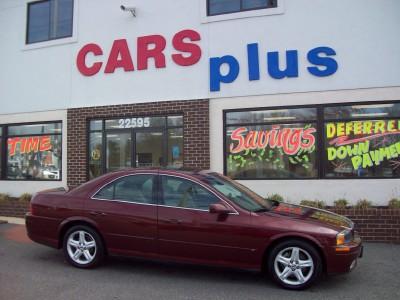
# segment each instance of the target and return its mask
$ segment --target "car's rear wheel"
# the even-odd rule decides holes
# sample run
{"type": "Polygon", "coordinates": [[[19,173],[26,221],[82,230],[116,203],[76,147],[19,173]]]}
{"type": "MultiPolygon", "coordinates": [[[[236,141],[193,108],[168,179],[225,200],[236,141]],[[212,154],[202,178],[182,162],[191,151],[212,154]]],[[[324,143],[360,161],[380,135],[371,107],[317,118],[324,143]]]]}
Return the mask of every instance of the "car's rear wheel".
{"type": "Polygon", "coordinates": [[[322,263],[321,258],[317,250],[311,245],[305,241],[292,239],[283,242],[275,246],[271,251],[268,260],[268,271],[273,280],[286,289],[299,290],[307,288],[316,280],[321,276],[322,270],[322,263]]]}
{"type": "Polygon", "coordinates": [[[82,225],[77,225],[79,226],[74,226],[69,229],[64,236],[63,245],[63,249],[64,255],[67,261],[72,265],[76,267],[83,268],[91,268],[95,267],[99,265],[103,259],[104,255],[104,247],[101,239],[98,233],[90,227],[82,225]]]}

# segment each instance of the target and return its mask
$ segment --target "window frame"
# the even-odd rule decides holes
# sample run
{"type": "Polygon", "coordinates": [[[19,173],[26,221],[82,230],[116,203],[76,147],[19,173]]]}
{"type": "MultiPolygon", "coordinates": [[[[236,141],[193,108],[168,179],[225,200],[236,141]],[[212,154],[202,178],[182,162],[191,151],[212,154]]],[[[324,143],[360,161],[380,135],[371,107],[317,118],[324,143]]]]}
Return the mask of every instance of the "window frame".
{"type": "Polygon", "coordinates": [[[33,122],[13,123],[9,123],[0,125],[3,129],[2,131],[2,135],[0,138],[3,142],[1,145],[0,153],[1,153],[2,166],[0,176],[0,181],[18,181],[25,182],[23,181],[34,182],[61,182],[63,179],[63,157],[64,153],[63,148],[63,120],[54,120],[52,121],[37,121],[33,122]],[[59,136],[61,143],[61,165],[59,170],[60,174],[59,179],[9,179],[7,175],[8,173],[8,138],[13,137],[26,137],[43,136],[47,135],[52,136],[59,136]],[[57,123],[61,124],[61,132],[59,133],[30,134],[12,135],[8,135],[8,127],[15,126],[36,125],[49,124],[53,124],[57,123]]]}
{"type": "Polygon", "coordinates": [[[246,18],[266,16],[284,14],[285,10],[285,3],[284,5],[285,0],[277,0],[277,6],[268,8],[257,9],[253,9],[235,12],[212,15],[209,15],[208,12],[209,11],[208,6],[209,0],[198,0],[200,9],[200,17],[201,23],[207,23],[223,21],[239,19],[246,18]]]}
{"type": "Polygon", "coordinates": [[[270,7],[268,5],[264,7],[253,8],[247,9],[243,8],[243,1],[245,0],[239,0],[240,2],[240,8],[238,11],[226,12],[214,14],[210,14],[210,0],[206,0],[206,13],[207,17],[211,17],[223,15],[238,13],[247,12],[249,11],[262,10],[274,8],[277,8],[279,0],[266,0],[267,2],[270,1],[275,1],[277,5],[270,7]]]}
{"type": "MultiPolygon", "coordinates": [[[[327,177],[325,173],[326,149],[325,140],[326,142],[325,122],[343,122],[368,120],[365,118],[348,118],[338,119],[324,118],[324,108],[329,107],[333,107],[359,105],[368,105],[391,104],[400,104],[400,100],[380,100],[378,101],[342,102],[304,105],[291,105],[281,106],[265,107],[243,108],[227,109],[223,110],[223,145],[222,149],[223,153],[223,174],[227,177],[227,153],[226,148],[227,136],[226,138],[227,127],[241,126],[236,124],[227,124],[227,114],[231,112],[257,111],[268,110],[290,109],[307,108],[317,108],[316,124],[317,128],[316,154],[317,164],[317,176],[312,178],[235,178],[235,180],[245,181],[246,180],[328,180],[359,180],[388,179],[399,179],[400,177],[386,177],[382,176],[374,177],[327,177]]],[[[383,120],[394,119],[397,117],[377,117],[373,120],[383,120]]],[[[247,124],[248,125],[254,125],[257,123],[247,124]]],[[[283,122],[288,124],[291,122],[283,122]]]]}
{"type": "MultiPolygon", "coordinates": [[[[51,38],[50,35],[50,31],[49,34],[49,38],[45,40],[33,42],[29,42],[29,36],[30,14],[30,7],[35,4],[47,2],[51,2],[51,0],[34,0],[26,3],[27,7],[26,8],[26,20],[25,41],[25,45],[33,45],[41,43],[49,42],[58,40],[71,38],[74,36],[75,12],[75,1],[77,0],[72,0],[72,16],[71,31],[71,35],[60,37],[51,38]]],[[[51,11],[50,10],[49,21],[49,27],[53,18],[55,18],[51,11]]],[[[57,1],[59,0],[54,0],[57,1]]]]}
{"type": "Polygon", "coordinates": [[[106,152],[107,150],[107,133],[112,133],[117,134],[120,132],[130,132],[132,144],[131,159],[131,168],[137,168],[134,165],[136,148],[134,144],[135,142],[135,134],[139,130],[143,132],[152,130],[163,132],[163,143],[165,146],[163,150],[163,167],[167,168],[168,162],[168,134],[169,130],[178,128],[183,130],[183,147],[182,151],[183,161],[185,156],[185,146],[184,148],[185,140],[185,117],[183,112],[176,112],[176,113],[156,115],[151,115],[145,114],[139,115],[139,114],[105,117],[98,117],[88,118],[86,121],[86,176],[87,180],[95,179],[90,177],[89,169],[90,165],[90,137],[91,133],[102,133],[101,160],[101,173],[99,176],[109,173],[106,166],[107,160],[106,152]],[[106,129],[106,121],[109,120],[133,118],[141,118],[144,117],[164,117],[164,122],[163,126],[129,128],[119,129],[106,129]],[[168,117],[173,117],[175,116],[182,117],[182,125],[168,125],[168,117]],[[90,122],[95,120],[102,121],[102,130],[90,130],[90,122]]]}

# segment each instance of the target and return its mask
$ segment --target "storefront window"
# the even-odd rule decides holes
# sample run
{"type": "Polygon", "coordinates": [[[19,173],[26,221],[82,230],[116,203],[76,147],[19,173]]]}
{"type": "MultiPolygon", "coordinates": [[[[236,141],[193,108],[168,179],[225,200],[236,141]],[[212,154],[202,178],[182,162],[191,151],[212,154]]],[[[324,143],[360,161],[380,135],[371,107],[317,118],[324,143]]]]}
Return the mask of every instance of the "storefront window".
{"type": "Polygon", "coordinates": [[[164,165],[163,146],[163,133],[160,131],[146,131],[135,132],[136,150],[136,161],[135,163],[136,167],[146,168],[147,167],[159,167],[164,165]]]}
{"type": "Polygon", "coordinates": [[[90,131],[101,131],[103,128],[103,120],[94,120],[90,121],[90,131]]]}
{"type": "Polygon", "coordinates": [[[304,108],[300,109],[285,109],[232,112],[226,113],[226,125],[225,129],[226,139],[226,165],[227,175],[236,179],[311,178],[317,177],[317,127],[316,123],[317,113],[316,108],[304,108]]]}
{"type": "Polygon", "coordinates": [[[8,136],[23,135],[30,135],[51,134],[61,134],[62,130],[62,128],[61,123],[47,123],[43,124],[32,124],[26,125],[8,126],[8,136]]]}
{"type": "Polygon", "coordinates": [[[173,126],[183,126],[183,117],[181,116],[169,116],[168,119],[168,126],[172,127],[173,126]]]}
{"type": "Polygon", "coordinates": [[[176,128],[174,129],[169,129],[168,132],[168,167],[176,169],[182,168],[183,166],[183,129],[181,128],[176,128]]]}
{"type": "Polygon", "coordinates": [[[225,174],[235,179],[278,179],[301,178],[396,178],[400,177],[400,102],[343,104],[339,105],[316,105],[312,107],[243,110],[241,111],[233,110],[225,112],[225,174]]]}
{"type": "Polygon", "coordinates": [[[61,122],[57,123],[53,123],[10,126],[8,127],[7,146],[7,179],[16,180],[61,180],[62,150],[62,138],[61,133],[62,127],[61,122]]]}
{"type": "Polygon", "coordinates": [[[89,178],[92,179],[101,175],[102,173],[102,156],[103,158],[102,151],[102,136],[103,136],[101,132],[92,132],[94,133],[90,133],[89,152],[89,178]]]}
{"type": "Polygon", "coordinates": [[[172,115],[170,116],[141,116],[127,117],[116,119],[98,119],[90,120],[88,124],[89,129],[88,136],[88,161],[89,167],[88,174],[89,180],[107,172],[130,167],[168,167],[177,169],[183,167],[183,116],[179,115],[172,115]]]}
{"type": "Polygon", "coordinates": [[[346,177],[350,178],[367,177],[373,177],[377,178],[384,177],[400,177],[400,104],[391,103],[387,104],[343,106],[331,107],[325,109],[325,143],[326,153],[324,171],[326,177],[341,178],[346,177]]]}

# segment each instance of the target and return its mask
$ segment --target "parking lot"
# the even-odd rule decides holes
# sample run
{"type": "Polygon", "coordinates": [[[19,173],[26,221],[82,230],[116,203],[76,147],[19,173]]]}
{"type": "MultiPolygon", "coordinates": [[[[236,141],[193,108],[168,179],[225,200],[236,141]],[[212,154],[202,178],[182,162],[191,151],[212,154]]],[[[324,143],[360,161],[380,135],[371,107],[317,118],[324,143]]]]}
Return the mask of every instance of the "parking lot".
{"type": "Polygon", "coordinates": [[[365,245],[364,255],[355,271],[345,276],[332,276],[324,278],[309,290],[298,292],[283,290],[276,286],[267,278],[261,274],[244,271],[139,260],[124,258],[108,258],[104,265],[95,270],[82,270],[71,267],[63,260],[62,252],[30,242],[25,233],[25,229],[22,225],[0,224],[0,299],[132,299],[298,299],[400,299],[400,263],[399,259],[400,245],[380,244],[369,243],[365,245]]]}

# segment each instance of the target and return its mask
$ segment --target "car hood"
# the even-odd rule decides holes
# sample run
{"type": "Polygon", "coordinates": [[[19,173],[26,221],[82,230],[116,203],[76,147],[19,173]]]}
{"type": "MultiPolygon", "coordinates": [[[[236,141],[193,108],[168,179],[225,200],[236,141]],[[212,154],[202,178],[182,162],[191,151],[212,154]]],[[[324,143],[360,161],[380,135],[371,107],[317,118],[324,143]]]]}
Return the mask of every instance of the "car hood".
{"type": "Polygon", "coordinates": [[[334,227],[338,229],[343,229],[347,228],[352,229],[354,225],[352,221],[346,217],[324,210],[306,206],[296,205],[285,203],[281,203],[277,206],[275,206],[268,212],[277,215],[283,215],[289,217],[317,223],[331,227],[334,227]]]}

